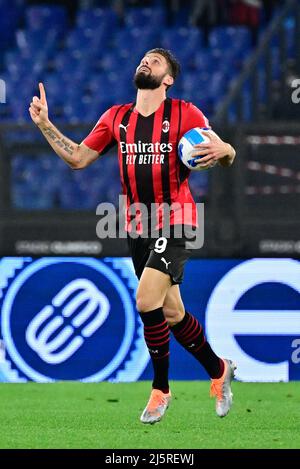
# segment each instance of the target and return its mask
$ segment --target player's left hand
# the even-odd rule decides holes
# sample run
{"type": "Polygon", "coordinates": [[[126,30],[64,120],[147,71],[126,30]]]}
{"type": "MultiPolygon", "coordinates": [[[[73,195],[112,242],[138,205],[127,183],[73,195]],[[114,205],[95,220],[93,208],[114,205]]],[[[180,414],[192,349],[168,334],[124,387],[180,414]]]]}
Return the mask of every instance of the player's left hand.
{"type": "Polygon", "coordinates": [[[216,134],[212,131],[203,131],[203,134],[209,138],[210,142],[203,143],[194,145],[195,151],[194,156],[203,156],[200,158],[194,161],[200,164],[197,166],[203,169],[208,169],[216,165],[218,161],[227,156],[231,154],[232,149],[231,145],[225,142],[216,134]]]}

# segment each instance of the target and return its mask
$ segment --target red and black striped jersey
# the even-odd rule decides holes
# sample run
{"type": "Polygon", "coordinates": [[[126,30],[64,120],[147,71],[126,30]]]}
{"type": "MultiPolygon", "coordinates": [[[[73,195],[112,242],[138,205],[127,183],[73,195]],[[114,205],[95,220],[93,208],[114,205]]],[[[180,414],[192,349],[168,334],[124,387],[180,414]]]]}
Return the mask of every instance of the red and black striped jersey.
{"type": "MultiPolygon", "coordinates": [[[[113,106],[103,114],[91,132],[83,141],[86,146],[102,154],[116,144],[118,145],[118,157],[123,194],[127,197],[127,205],[143,203],[148,207],[152,204],[159,206],[165,203],[174,206],[189,207],[189,215],[182,218],[183,211],[177,209],[171,212],[169,224],[189,224],[193,226],[197,226],[197,215],[196,206],[189,188],[188,182],[189,170],[181,162],[177,154],[178,143],[183,134],[194,127],[209,127],[208,120],[196,106],[189,102],[171,98],[166,98],[155,112],[146,117],[136,111],[134,103],[113,106]]],[[[158,213],[157,227],[161,229],[163,222],[163,217],[158,213]]]]}

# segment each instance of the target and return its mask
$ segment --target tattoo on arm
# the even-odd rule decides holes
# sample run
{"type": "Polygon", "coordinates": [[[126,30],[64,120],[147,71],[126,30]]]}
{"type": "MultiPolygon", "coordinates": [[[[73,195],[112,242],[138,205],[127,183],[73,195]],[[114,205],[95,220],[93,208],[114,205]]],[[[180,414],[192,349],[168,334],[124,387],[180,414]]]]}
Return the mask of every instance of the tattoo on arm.
{"type": "Polygon", "coordinates": [[[51,140],[57,145],[65,151],[71,156],[72,156],[75,150],[74,146],[70,143],[66,141],[64,137],[60,135],[55,130],[48,126],[49,127],[43,127],[43,131],[44,135],[48,137],[51,140]]]}

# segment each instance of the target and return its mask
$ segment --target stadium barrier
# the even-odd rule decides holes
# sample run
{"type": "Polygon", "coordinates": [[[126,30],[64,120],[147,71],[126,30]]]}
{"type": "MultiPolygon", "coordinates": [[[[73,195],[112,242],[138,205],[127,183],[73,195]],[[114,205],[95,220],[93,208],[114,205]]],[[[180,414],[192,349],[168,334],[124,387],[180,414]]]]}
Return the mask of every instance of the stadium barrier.
{"type": "MultiPolygon", "coordinates": [[[[0,381],[19,382],[30,380],[40,382],[68,380],[127,382],[152,378],[149,354],[144,341],[142,324],[135,308],[135,293],[137,282],[130,258],[107,257],[100,259],[89,257],[48,257],[33,259],[28,257],[0,258],[0,381]]],[[[233,359],[237,363],[236,378],[242,381],[283,382],[300,379],[300,346],[299,295],[300,261],[288,258],[276,259],[257,258],[244,260],[228,259],[191,260],[187,263],[181,291],[187,310],[192,312],[205,327],[206,335],[213,348],[220,356],[233,359]]],[[[174,380],[206,380],[207,376],[196,360],[183,349],[172,338],[170,376],[174,380]]]]}

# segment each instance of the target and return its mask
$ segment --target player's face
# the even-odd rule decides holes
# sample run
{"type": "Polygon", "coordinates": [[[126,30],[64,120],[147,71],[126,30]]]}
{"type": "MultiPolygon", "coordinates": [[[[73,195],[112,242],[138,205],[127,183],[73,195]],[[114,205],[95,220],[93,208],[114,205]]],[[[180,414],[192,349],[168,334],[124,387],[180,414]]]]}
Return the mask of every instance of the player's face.
{"type": "Polygon", "coordinates": [[[149,54],[144,56],[137,68],[134,77],[134,83],[138,89],[154,89],[159,88],[166,77],[170,77],[168,64],[165,58],[159,54],[149,54]]]}

